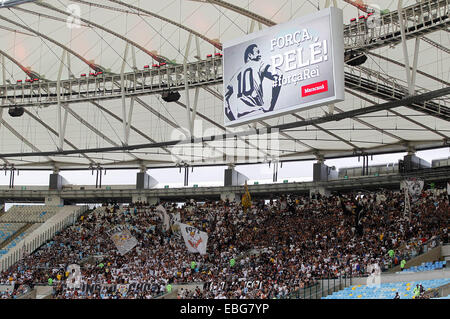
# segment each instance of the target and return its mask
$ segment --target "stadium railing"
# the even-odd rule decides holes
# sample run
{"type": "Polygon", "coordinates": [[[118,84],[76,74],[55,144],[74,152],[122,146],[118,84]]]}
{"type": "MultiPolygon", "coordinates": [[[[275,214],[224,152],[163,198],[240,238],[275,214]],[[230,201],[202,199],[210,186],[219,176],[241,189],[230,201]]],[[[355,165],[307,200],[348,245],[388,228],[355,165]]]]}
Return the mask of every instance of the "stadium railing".
{"type": "Polygon", "coordinates": [[[323,279],[319,279],[315,280],[314,284],[308,286],[304,288],[300,288],[286,296],[279,298],[282,299],[319,299],[340,290],[352,285],[352,281],[353,277],[351,275],[349,276],[330,277],[323,279]]]}

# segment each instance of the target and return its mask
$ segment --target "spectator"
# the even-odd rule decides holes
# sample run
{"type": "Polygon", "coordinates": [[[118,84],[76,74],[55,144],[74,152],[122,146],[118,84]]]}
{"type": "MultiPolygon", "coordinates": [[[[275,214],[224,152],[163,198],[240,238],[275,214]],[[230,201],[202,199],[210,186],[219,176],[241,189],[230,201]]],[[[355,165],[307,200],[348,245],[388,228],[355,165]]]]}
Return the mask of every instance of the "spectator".
{"type": "Polygon", "coordinates": [[[418,283],[415,288],[413,290],[413,297],[416,299],[420,297],[420,289],[418,283]]]}
{"type": "Polygon", "coordinates": [[[400,265],[401,267],[401,271],[403,271],[406,264],[406,262],[403,258],[400,265]]]}

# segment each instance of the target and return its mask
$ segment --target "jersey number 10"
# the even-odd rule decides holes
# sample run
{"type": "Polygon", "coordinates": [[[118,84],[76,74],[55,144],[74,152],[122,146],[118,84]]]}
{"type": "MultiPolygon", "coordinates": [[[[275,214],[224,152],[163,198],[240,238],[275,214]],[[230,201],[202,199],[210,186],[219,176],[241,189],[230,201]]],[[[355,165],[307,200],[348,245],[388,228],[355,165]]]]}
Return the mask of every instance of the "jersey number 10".
{"type": "Polygon", "coordinates": [[[254,88],[253,72],[252,68],[247,68],[245,71],[241,72],[237,75],[238,87],[238,92],[237,97],[239,98],[243,96],[241,95],[247,96],[251,94],[253,92],[254,88]],[[250,87],[247,86],[249,85],[250,87]]]}

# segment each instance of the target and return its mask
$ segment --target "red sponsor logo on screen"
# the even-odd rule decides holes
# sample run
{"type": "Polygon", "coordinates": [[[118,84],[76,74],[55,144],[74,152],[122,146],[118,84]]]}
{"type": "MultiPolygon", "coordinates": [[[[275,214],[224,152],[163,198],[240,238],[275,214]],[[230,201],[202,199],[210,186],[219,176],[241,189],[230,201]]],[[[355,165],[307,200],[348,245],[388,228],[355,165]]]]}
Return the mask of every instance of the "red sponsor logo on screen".
{"type": "Polygon", "coordinates": [[[302,97],[305,97],[311,95],[320,93],[328,91],[328,84],[327,80],[319,82],[318,82],[304,86],[303,85],[301,89],[302,93],[302,97]]]}

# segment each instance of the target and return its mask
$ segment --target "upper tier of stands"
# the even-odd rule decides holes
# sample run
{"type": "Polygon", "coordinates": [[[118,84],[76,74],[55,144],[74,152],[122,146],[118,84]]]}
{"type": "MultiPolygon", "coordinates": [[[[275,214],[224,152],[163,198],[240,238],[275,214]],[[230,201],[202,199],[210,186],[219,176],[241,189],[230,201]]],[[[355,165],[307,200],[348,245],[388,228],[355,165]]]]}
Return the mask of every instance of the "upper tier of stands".
{"type": "Polygon", "coordinates": [[[3,242],[10,238],[12,236],[20,229],[27,224],[23,223],[0,223],[0,246],[1,246],[3,242]]]}
{"type": "Polygon", "coordinates": [[[57,213],[62,207],[56,206],[50,206],[38,205],[34,206],[18,205],[14,205],[4,214],[0,218],[0,223],[43,223],[57,213]]]}
{"type": "Polygon", "coordinates": [[[31,206],[23,205],[14,205],[0,217],[0,259],[6,255],[13,248],[19,245],[28,235],[32,233],[52,217],[59,213],[78,210],[80,206],[58,206],[36,205],[31,206]]]}

